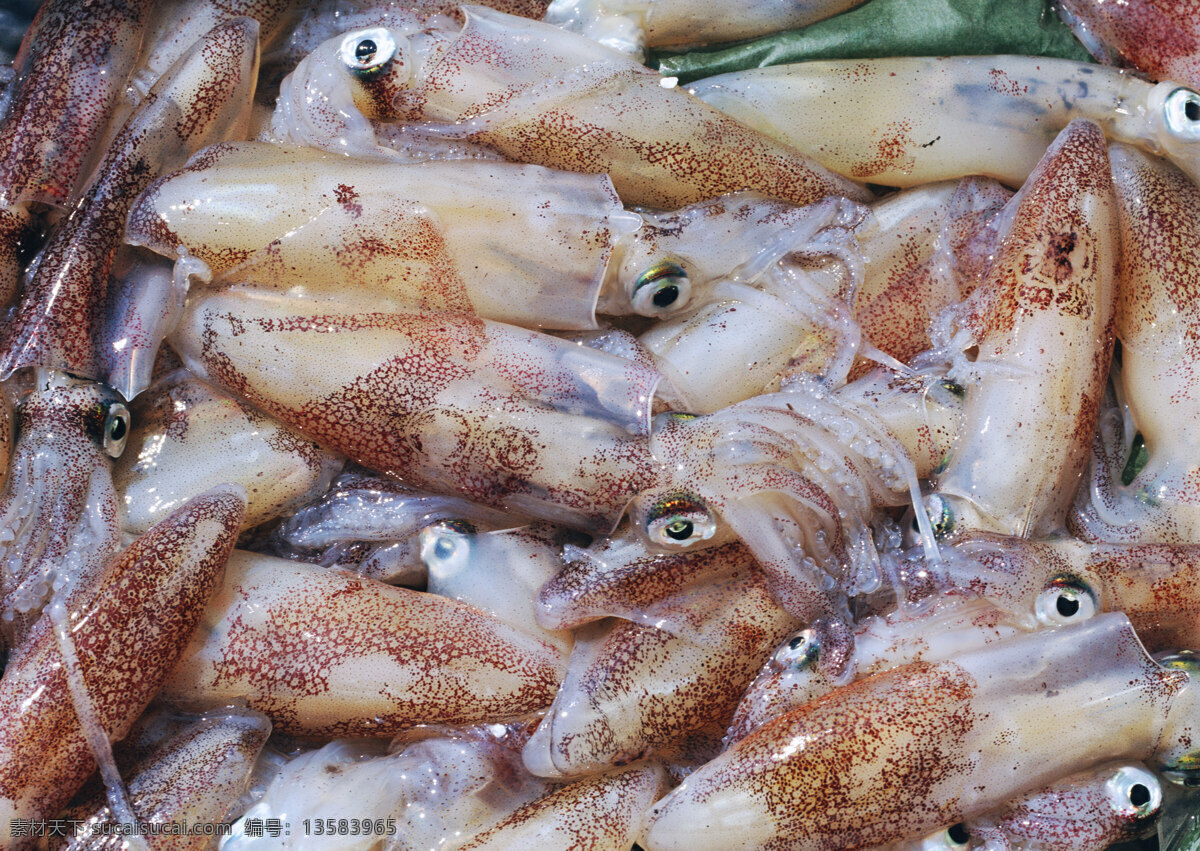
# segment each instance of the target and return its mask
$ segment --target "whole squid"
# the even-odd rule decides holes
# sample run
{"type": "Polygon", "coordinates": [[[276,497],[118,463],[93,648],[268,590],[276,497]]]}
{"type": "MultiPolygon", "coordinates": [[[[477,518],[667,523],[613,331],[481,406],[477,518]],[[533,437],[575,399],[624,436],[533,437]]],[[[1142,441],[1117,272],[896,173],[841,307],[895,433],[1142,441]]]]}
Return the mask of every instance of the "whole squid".
{"type": "Polygon", "coordinates": [[[13,316],[0,333],[0,373],[6,376],[22,366],[43,366],[65,370],[81,377],[98,378],[97,341],[112,261],[123,236],[126,215],[137,194],[161,171],[178,167],[194,150],[245,129],[258,62],[257,44],[258,24],[251,19],[239,18],[212,30],[189,50],[154,87],[126,123],[99,166],[88,193],[59,225],[43,253],[13,316]]]}
{"type": "Polygon", "coordinates": [[[532,328],[596,329],[596,313],[658,317],[677,314],[691,302],[702,304],[712,287],[725,278],[751,282],[789,252],[807,250],[864,214],[860,206],[839,200],[803,208],[747,192],[705,201],[671,213],[625,211],[607,176],[575,174],[533,166],[481,161],[442,161],[403,164],[356,160],[310,148],[246,142],[213,146],[199,153],[183,170],[151,183],[130,213],[126,239],[169,257],[203,261],[214,283],[249,282],[260,288],[300,292],[315,298],[336,298],[348,288],[381,302],[469,312],[490,319],[532,328]],[[516,226],[523,232],[520,241],[498,237],[516,226]]]}
{"type": "Polygon", "coordinates": [[[1175,82],[1148,83],[1131,74],[1096,65],[1042,57],[986,56],[978,57],[860,59],[807,62],[725,74],[693,83],[688,90],[745,124],[810,154],[826,167],[857,180],[902,187],[978,174],[992,176],[1010,186],[1021,186],[1055,136],[1074,118],[1087,118],[1101,125],[1111,139],[1162,153],[1194,178],[1200,176],[1200,94],[1175,82]]]}
{"type": "Polygon", "coordinates": [[[61,625],[44,616],[34,626],[23,649],[11,659],[0,683],[0,838],[19,847],[12,834],[15,819],[45,819],[55,816],[96,768],[95,750],[123,737],[159,689],[171,665],[185,647],[236,540],[246,500],[238,487],[218,488],[192,500],[137,539],[108,565],[97,584],[75,600],[61,625]]]}
{"type": "Polygon", "coordinates": [[[769,721],[687,778],[683,784],[657,804],[642,845],[650,851],[674,848],[867,848],[902,839],[912,839],[994,809],[1015,796],[1107,759],[1141,759],[1157,769],[1180,770],[1193,763],[1200,696],[1193,677],[1176,667],[1160,665],[1145,654],[1126,617],[1110,613],[1073,626],[1000,641],[942,662],[913,664],[867,678],[769,721]]]}
{"type": "Polygon", "coordinates": [[[77,590],[89,589],[117,548],[119,535],[118,497],[112,482],[112,462],[123,453],[131,426],[129,410],[108,387],[47,370],[40,370],[30,377],[32,387],[9,381],[8,390],[18,396],[15,413],[16,442],[4,491],[0,498],[0,607],[0,629],[10,646],[19,646],[55,591],[68,585],[77,590]]]}
{"type": "Polygon", "coordinates": [[[1090,439],[1095,430],[1112,352],[1118,245],[1116,206],[1104,137],[1098,125],[1078,119],[1065,127],[1003,214],[1009,222],[985,280],[961,308],[950,344],[959,361],[954,370],[968,375],[962,433],[925,506],[941,534],[975,527],[1020,536],[1045,534],[1063,527],[1074,492],[1086,466],[1090,439]]]}
{"type": "Polygon", "coordinates": [[[670,209],[737,190],[752,190],[802,205],[832,194],[865,201],[865,190],[810,161],[804,154],[743,125],[681,91],[664,85],[658,74],[616,52],[554,26],[468,5],[463,29],[368,28],[330,39],[309,55],[283,84],[271,127],[273,138],[350,154],[397,157],[378,145],[370,119],[414,125],[415,131],[481,144],[511,160],[588,173],[608,173],[625,203],[670,209]]]}

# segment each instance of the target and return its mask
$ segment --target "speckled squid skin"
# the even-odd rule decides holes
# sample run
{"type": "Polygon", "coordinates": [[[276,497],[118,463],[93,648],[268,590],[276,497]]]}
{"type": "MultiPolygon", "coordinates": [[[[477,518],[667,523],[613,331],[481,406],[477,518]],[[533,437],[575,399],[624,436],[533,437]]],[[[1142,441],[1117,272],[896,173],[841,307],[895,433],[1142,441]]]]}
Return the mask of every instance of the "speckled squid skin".
{"type": "Polygon", "coordinates": [[[230,559],[224,584],[207,609],[201,628],[164,685],[164,696],[192,707],[219,706],[236,699],[267,714],[280,732],[312,736],[391,736],[416,724],[493,722],[534,712],[551,703],[566,662],[559,651],[474,608],[436,595],[385,585],[353,574],[239,551],[230,559]]]}
{"type": "Polygon", "coordinates": [[[0,335],[0,373],[6,376],[22,366],[47,366],[94,379],[99,373],[95,348],[114,255],[123,237],[126,215],[137,194],[161,171],[175,168],[199,147],[245,132],[258,64],[258,23],[241,17],[213,30],[192,48],[151,91],[125,125],[96,171],[96,177],[84,199],[59,225],[43,253],[36,273],[25,289],[15,315],[0,335]]]}
{"type": "Polygon", "coordinates": [[[549,794],[514,811],[494,825],[471,838],[461,849],[477,849],[532,847],[547,849],[588,849],[592,851],[626,851],[643,830],[652,804],[660,796],[666,785],[666,774],[657,763],[640,763],[622,768],[617,768],[557,789],[549,794]]]}
{"type": "Polygon", "coordinates": [[[1128,544],[1093,543],[1067,538],[1044,541],[1030,541],[977,533],[956,544],[952,551],[966,556],[962,561],[952,555],[942,566],[947,587],[986,598],[1024,620],[1027,627],[1032,628],[1037,598],[1057,580],[1069,579],[1093,595],[1095,611],[1120,611],[1130,619],[1143,643],[1153,652],[1200,646],[1200,556],[1200,545],[1128,544]]]}
{"type": "Polygon", "coordinates": [[[0,125],[0,208],[38,202],[67,208],[76,200],[99,142],[132,70],[153,3],[148,0],[52,0],[42,6],[14,64],[21,78],[12,104],[0,125]]]}
{"type": "Polygon", "coordinates": [[[339,59],[343,36],[329,40],[310,55],[284,83],[272,125],[274,137],[346,152],[379,152],[367,119],[441,125],[456,137],[483,144],[512,160],[589,173],[609,173],[624,203],[672,209],[732,191],[751,190],[803,205],[832,194],[865,201],[869,196],[861,188],[819,166],[796,149],[769,139],[680,91],[664,87],[658,74],[614,51],[556,27],[470,5],[462,32],[391,30],[401,53],[378,72],[360,81],[339,59]]]}
{"type": "MultiPolygon", "coordinates": [[[[225,823],[232,807],[246,791],[254,764],[271,732],[270,720],[253,710],[228,710],[195,721],[161,744],[126,773],[129,801],[140,822],[165,826],[225,823]]],[[[69,809],[62,817],[76,822],[73,840],[51,842],[50,848],[74,851],[120,851],[123,839],[114,833],[104,836],[91,834],[102,826],[115,827],[110,808],[101,798],[69,809]]],[[[202,851],[212,845],[212,837],[199,834],[188,836],[146,836],[146,840],[151,849],[180,849],[184,851],[202,851]]]]}
{"type": "MultiPolygon", "coordinates": [[[[171,665],[185,647],[236,540],[246,500],[236,489],[224,488],[197,497],[137,540],[107,567],[94,592],[71,609],[71,628],[83,676],[96,715],[111,739],[121,739],[158,690],[171,665]]],[[[0,685],[0,831],[11,840],[11,818],[53,818],[96,767],[69,695],[61,654],[50,618],[42,618],[34,627],[22,651],[10,661],[0,685]]]]}
{"type": "MultiPolygon", "coordinates": [[[[937,662],[1025,632],[1026,623],[988,601],[944,594],[931,608],[914,615],[897,610],[861,619],[854,627],[854,651],[849,664],[857,679],[916,662],[937,662]]],[[[807,630],[784,642],[742,694],[725,738],[727,747],[776,717],[833,692],[840,685],[820,667],[820,637],[807,630]]]]}
{"type": "Polygon", "coordinates": [[[194,157],[184,170],[154,181],[130,213],[127,240],[175,259],[181,246],[208,265],[217,283],[235,280],[284,291],[301,286],[310,297],[332,299],[351,289],[378,302],[465,312],[526,327],[596,329],[595,308],[614,246],[641,228],[641,217],[624,211],[606,176],[562,173],[534,166],[482,161],[441,161],[418,163],[366,162],[315,149],[240,141],[211,147],[194,157]],[[521,240],[504,240],[497,235],[520,231],[521,240]]]}
{"type": "Polygon", "coordinates": [[[659,377],[654,371],[617,357],[533,332],[460,314],[415,311],[384,312],[347,296],[337,304],[232,290],[194,299],[173,341],[188,367],[323,445],[373,469],[433,492],[458,494],[489,505],[602,534],[613,529],[632,495],[659,474],[660,468],[648,451],[649,408],[659,377]]]}
{"type": "Polygon", "coordinates": [[[1200,540],[1200,464],[1195,463],[1193,447],[1200,438],[1196,417],[1200,412],[1200,394],[1196,390],[1200,353],[1200,331],[1196,307],[1200,285],[1200,190],[1188,176],[1167,162],[1127,146],[1113,144],[1109,149],[1117,195],[1122,244],[1116,329],[1123,350],[1118,382],[1137,431],[1141,433],[1150,459],[1127,486],[1092,483],[1090,504],[1084,500],[1071,519],[1074,532],[1090,539],[1130,542],[1183,544],[1200,540]]]}
{"type": "Polygon", "coordinates": [[[695,773],[656,806],[642,845],[650,851],[679,848],[859,849],[926,835],[935,829],[986,812],[1021,793],[1108,758],[1148,759],[1190,744],[1195,699],[1185,674],[1161,668],[1144,653],[1126,618],[1113,613],[1079,626],[1005,640],[941,663],[917,663],[861,680],[767,723],[695,773]],[[1098,740],[1095,729],[1107,730],[1098,740]]]}
{"type": "MultiPolygon", "coordinates": [[[[996,235],[990,225],[1013,194],[994,180],[971,176],[960,181],[910,189],[874,204],[872,218],[859,229],[858,238],[866,257],[863,279],[856,293],[853,316],[873,345],[906,365],[917,355],[934,347],[931,338],[935,319],[943,309],[970,295],[979,283],[973,259],[980,253],[992,255],[996,235]]],[[[875,365],[861,356],[849,379],[859,378],[875,365]]]]}
{"type": "Polygon", "coordinates": [[[15,412],[16,442],[8,469],[8,481],[0,500],[0,628],[11,647],[19,646],[49,600],[54,583],[70,580],[75,592],[90,593],[90,587],[119,546],[118,500],[112,481],[112,461],[105,435],[109,413],[119,401],[114,392],[98,383],[75,380],[61,373],[38,373],[32,387],[19,397],[15,412]]]}
{"type": "Polygon", "coordinates": [[[1200,7],[1194,0],[1129,0],[1116,4],[1102,0],[1062,0],[1057,7],[1059,13],[1093,55],[1105,62],[1135,68],[1155,80],[1174,79],[1192,87],[1200,86],[1200,7]]]}
{"type": "Polygon", "coordinates": [[[549,711],[523,750],[526,767],[540,776],[576,776],[605,770],[608,766],[621,765],[646,754],[671,750],[687,736],[713,726],[726,727],[741,693],[780,640],[798,627],[798,622],[771,599],[764,577],[755,570],[744,567],[680,594],[664,614],[662,628],[611,618],[578,629],[565,680],[549,711]]]}
{"type": "Polygon", "coordinates": [[[1116,291],[1115,268],[1119,247],[1116,207],[1104,137],[1098,125],[1078,119],[1063,130],[1011,204],[1012,217],[988,276],[965,305],[959,328],[978,352],[970,367],[978,378],[967,384],[962,434],[945,471],[937,479],[937,492],[947,502],[957,529],[979,528],[1020,536],[1045,534],[1060,528],[1085,467],[1112,354],[1116,291]]]}
{"type": "Polygon", "coordinates": [[[131,406],[132,425],[126,450],[114,465],[113,480],[121,502],[121,528],[138,535],[193,496],[225,481],[234,481],[247,489],[248,503],[243,523],[247,529],[282,515],[323,493],[343,462],[300,435],[243,402],[180,370],[163,377],[131,406]]]}
{"type": "Polygon", "coordinates": [[[1009,186],[1021,186],[1057,133],[1078,116],[1100,123],[1111,139],[1165,151],[1186,171],[1199,174],[1200,152],[1194,139],[1175,144],[1163,121],[1163,98],[1179,84],[1165,82],[1156,87],[1125,72],[1070,60],[1023,56],[912,57],[818,61],[756,69],[715,76],[688,86],[690,92],[745,124],[807,153],[826,167],[851,178],[890,186],[909,187],[977,174],[994,177],[1009,186]],[[805,119],[820,112],[820,123],[805,119]]]}

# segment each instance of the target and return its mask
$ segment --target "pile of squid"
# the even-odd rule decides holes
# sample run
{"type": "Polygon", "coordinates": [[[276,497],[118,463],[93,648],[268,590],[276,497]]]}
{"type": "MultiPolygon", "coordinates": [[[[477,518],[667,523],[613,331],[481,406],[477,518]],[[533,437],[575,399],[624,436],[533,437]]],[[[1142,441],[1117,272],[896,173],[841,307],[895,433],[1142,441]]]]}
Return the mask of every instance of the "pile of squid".
{"type": "Polygon", "coordinates": [[[1061,12],[1105,65],[1020,56],[830,60],[725,74],[684,87],[641,64],[646,49],[751,38],[841,13],[854,1],[496,0],[461,7],[450,0],[46,0],[0,87],[0,637],[0,847],[300,849],[1100,849],[1155,834],[1161,812],[1200,812],[1200,643],[1200,20],[1181,3],[1064,0],[1061,12]]]}

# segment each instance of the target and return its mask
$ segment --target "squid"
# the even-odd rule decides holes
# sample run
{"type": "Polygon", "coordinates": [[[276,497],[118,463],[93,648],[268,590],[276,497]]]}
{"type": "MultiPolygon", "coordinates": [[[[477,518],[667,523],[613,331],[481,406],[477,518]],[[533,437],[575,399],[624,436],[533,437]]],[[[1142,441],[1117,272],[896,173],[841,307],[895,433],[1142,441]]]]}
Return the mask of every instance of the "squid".
{"type": "Polygon", "coordinates": [[[162,177],[148,187],[130,213],[126,240],[169,257],[202,262],[215,285],[236,282],[323,299],[337,298],[348,289],[386,303],[475,313],[481,317],[532,328],[596,329],[596,312],[614,315],[638,314],[655,318],[677,314],[691,303],[703,303],[712,288],[726,278],[750,283],[789,252],[802,250],[866,212],[856,204],[834,200],[804,208],[745,192],[702,202],[671,213],[633,212],[622,207],[607,176],[574,174],[535,166],[481,161],[443,161],[407,164],[361,161],[310,148],[245,142],[213,146],[199,153],[182,171],[162,177]],[[523,231],[521,241],[496,238],[515,226],[523,231]]]}
{"type": "MultiPolygon", "coordinates": [[[[109,741],[121,739],[156,694],[174,661],[184,649],[235,543],[246,497],[237,487],[224,487],[198,496],[141,536],[109,564],[91,593],[76,597],[69,611],[42,618],[35,624],[22,650],[10,660],[0,685],[0,837],[20,848],[12,832],[15,819],[45,819],[54,817],[99,764],[115,775],[109,741]]],[[[110,798],[129,804],[122,792],[110,790],[110,798]]]]}
{"type": "MultiPolygon", "coordinates": [[[[1195,492],[1197,467],[1191,460],[1198,398],[1193,387],[1200,340],[1194,321],[1200,253],[1194,241],[1200,233],[1200,191],[1189,177],[1174,166],[1128,146],[1112,144],[1110,157],[1119,206],[1122,252],[1116,322],[1122,352],[1118,382],[1120,397],[1148,453],[1148,463],[1124,486],[1113,481],[1119,471],[1108,468],[1103,454],[1094,454],[1091,487],[1082,489],[1070,522],[1073,532],[1093,540],[1151,543],[1189,543],[1200,539],[1200,499],[1195,492]]],[[[1134,434],[1122,435],[1126,446],[1133,442],[1134,434]]]]}
{"type": "Polygon", "coordinates": [[[234,482],[246,488],[249,499],[243,523],[247,529],[281,516],[324,493],[343,464],[342,459],[321,451],[316,445],[243,403],[180,370],[162,377],[149,392],[130,407],[131,419],[125,451],[118,459],[113,470],[113,483],[120,497],[121,529],[138,535],[193,496],[223,482],[234,482]]]}
{"type": "Polygon", "coordinates": [[[99,377],[96,346],[112,261],[123,236],[126,215],[136,195],[161,171],[176,168],[199,148],[245,130],[258,62],[257,44],[258,26],[252,19],[240,18],[212,30],[172,67],[130,117],[99,166],[89,192],[59,225],[44,251],[13,315],[0,336],[0,374],[6,376],[24,366],[45,366],[89,378],[99,377]]]}
{"type": "Polygon", "coordinates": [[[516,718],[541,710],[551,703],[565,668],[564,652],[472,606],[432,594],[386,585],[350,573],[237,551],[230,560],[224,583],[206,610],[200,628],[163,686],[163,696],[186,708],[204,710],[237,701],[268,714],[278,731],[305,736],[390,736],[417,724],[472,724],[516,718]]]}
{"type": "Polygon", "coordinates": [[[1020,536],[1042,535],[1063,528],[1075,489],[1086,467],[1090,437],[1095,431],[1112,352],[1118,245],[1116,205],[1103,133],[1094,123],[1077,119],[1063,130],[1004,214],[1009,224],[985,281],[962,307],[949,343],[960,359],[954,370],[974,377],[965,386],[963,433],[924,508],[942,536],[973,528],[1020,536]]]}
{"type": "Polygon", "coordinates": [[[726,559],[726,571],[673,596],[645,612],[656,621],[653,626],[616,619],[601,620],[576,630],[574,647],[563,684],[547,714],[524,748],[524,764],[535,774],[548,777],[577,776],[624,764],[647,754],[670,755],[684,738],[711,730],[716,738],[727,725],[738,698],[774,646],[799,624],[772,600],[765,580],[743,547],[737,559],[726,559]]]}
{"type": "Polygon", "coordinates": [[[1118,613],[1097,616],[1079,625],[1003,640],[941,662],[913,664],[867,678],[769,721],[697,771],[656,805],[641,845],[649,851],[676,848],[866,848],[921,836],[992,810],[1020,794],[1108,759],[1140,759],[1156,770],[1185,774],[1193,764],[1199,695],[1184,658],[1160,664],[1146,655],[1126,617],[1118,613]]]}
{"type": "Polygon", "coordinates": [[[1020,848],[1029,851],[1103,851],[1111,846],[1143,837],[1152,830],[1162,809],[1164,796],[1161,780],[1141,763],[1117,761],[1108,763],[1071,775],[1042,788],[1019,796],[992,812],[957,824],[919,842],[900,842],[887,847],[890,851],[953,851],[969,847],[996,848],[1020,848]]]}
{"type": "Polygon", "coordinates": [[[0,573],[0,628],[11,647],[18,647],[57,589],[68,587],[84,591],[92,586],[119,545],[118,498],[112,480],[112,462],[123,453],[131,425],[129,410],[108,387],[43,369],[28,377],[32,386],[9,383],[9,391],[19,390],[14,420],[16,439],[5,489],[0,499],[0,550],[3,554],[3,567],[0,573]]]}
{"type": "MultiPolygon", "coordinates": [[[[1022,634],[1025,624],[1018,618],[986,600],[943,595],[923,611],[915,615],[902,609],[863,618],[855,626],[853,656],[849,665],[858,679],[914,662],[931,662],[953,659],[955,655],[1022,634]]],[[[808,628],[796,632],[781,644],[742,695],[724,740],[730,746],[767,722],[834,691],[840,685],[817,664],[824,650],[822,636],[808,628]]],[[[1084,620],[1095,612],[1083,612],[1077,620],[1084,620]]]]}
{"type": "Polygon", "coordinates": [[[688,87],[693,94],[746,125],[805,152],[839,175],[899,188],[983,173],[1013,187],[1023,184],[1054,137],[1076,117],[1099,123],[1110,139],[1162,153],[1195,179],[1200,173],[1200,94],[1175,82],[1147,83],[1132,74],[1090,64],[1043,57],[986,56],[978,57],[860,59],[811,62],[742,71],[701,80],[688,87]],[[823,116],[820,122],[808,120],[814,113],[823,116]]]}
{"type": "Polygon", "coordinates": [[[859,5],[864,0],[757,0],[739,5],[736,10],[722,3],[705,3],[694,0],[641,0],[637,2],[613,2],[609,0],[554,0],[546,11],[545,21],[585,35],[602,44],[632,55],[640,61],[645,48],[706,44],[744,40],[785,30],[801,28],[859,5]]]}
{"type": "Polygon", "coordinates": [[[461,314],[379,313],[348,298],[336,305],[230,289],[193,300],[173,341],[188,367],[352,460],[422,488],[463,496],[506,510],[600,535],[611,531],[628,508],[634,533],[659,552],[721,543],[737,534],[745,541],[769,576],[775,597],[797,618],[846,620],[844,595],[879,588],[881,571],[865,515],[873,505],[900,505],[916,497],[916,479],[902,445],[872,415],[844,406],[818,386],[798,380],[787,391],[751,399],[702,418],[668,413],[651,433],[649,417],[660,375],[630,360],[461,314]]]}
{"type": "Polygon", "coordinates": [[[658,74],[614,51],[558,27],[468,5],[463,29],[370,28],[351,32],[323,43],[284,81],[271,125],[273,140],[315,146],[345,154],[397,159],[400,155],[378,145],[370,120],[403,121],[418,133],[480,144],[511,160],[588,173],[608,173],[623,202],[669,210],[732,191],[751,190],[803,206],[832,195],[867,201],[869,192],[818,165],[800,151],[756,132],[662,81],[658,74]]]}
{"type": "Polygon", "coordinates": [[[1200,84],[1200,11],[1191,3],[1164,3],[1153,0],[1128,0],[1118,5],[1097,0],[1061,0],[1056,7],[1059,14],[1093,56],[1105,63],[1131,67],[1155,80],[1174,79],[1196,89],[1200,84]]]}
{"type": "MultiPolygon", "coordinates": [[[[127,788],[131,804],[140,823],[157,825],[168,833],[150,845],[156,847],[202,851],[210,846],[211,838],[198,833],[193,836],[170,835],[174,825],[216,824],[225,822],[231,809],[247,791],[253,766],[271,731],[270,721],[260,713],[247,710],[229,710],[198,719],[163,742],[131,769],[127,788]]],[[[109,838],[102,834],[115,828],[111,809],[105,804],[89,801],[66,810],[64,817],[73,823],[73,841],[65,847],[74,849],[101,849],[109,838]]]]}

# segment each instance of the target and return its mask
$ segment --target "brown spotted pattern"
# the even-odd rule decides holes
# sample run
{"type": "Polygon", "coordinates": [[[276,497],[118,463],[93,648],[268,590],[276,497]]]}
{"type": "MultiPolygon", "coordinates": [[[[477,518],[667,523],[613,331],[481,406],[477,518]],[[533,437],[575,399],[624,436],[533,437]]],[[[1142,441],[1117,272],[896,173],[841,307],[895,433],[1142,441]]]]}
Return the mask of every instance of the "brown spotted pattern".
{"type": "Polygon", "coordinates": [[[0,332],[0,373],[6,375],[23,366],[50,366],[84,377],[97,377],[98,371],[95,348],[112,262],[123,235],[126,215],[138,193],[158,174],[179,165],[198,148],[232,134],[243,134],[257,67],[257,23],[243,18],[213,30],[153,89],[127,123],[103,160],[88,194],[55,231],[10,323],[0,332]]]}
{"type": "Polygon", "coordinates": [[[677,597],[671,608],[678,625],[661,609],[657,619],[662,629],[611,618],[578,630],[564,685],[524,752],[526,764],[540,772],[546,769],[569,776],[597,771],[675,746],[687,736],[713,725],[726,728],[740,696],[778,643],[797,628],[799,622],[782,610],[770,597],[765,579],[754,570],[743,567],[677,597]],[[678,636],[665,631],[678,629],[678,636]]]}
{"type": "Polygon", "coordinates": [[[958,528],[979,528],[1025,536],[1060,528],[1087,461],[1114,343],[1115,267],[1119,244],[1114,195],[1103,134],[1093,122],[1076,120],[1060,133],[1011,205],[1015,209],[987,278],[965,306],[965,323],[978,347],[978,379],[967,387],[963,437],[938,485],[939,492],[978,507],[977,514],[955,502],[958,528]],[[991,463],[997,457],[1007,458],[1006,465],[991,463]]]}
{"type": "MultiPolygon", "coordinates": [[[[71,615],[73,637],[86,686],[96,715],[111,739],[122,738],[159,689],[172,664],[185,647],[233,547],[245,502],[239,494],[219,489],[194,499],[134,542],[108,566],[93,592],[75,605],[71,615]]],[[[69,695],[59,647],[49,617],[38,621],[19,656],[11,661],[0,683],[0,830],[9,831],[11,817],[48,818],[56,814],[96,767],[69,695]]]]}
{"type": "Polygon", "coordinates": [[[1117,3],[1100,0],[1062,0],[1061,6],[1086,29],[1088,36],[1086,43],[1098,42],[1100,58],[1144,72],[1155,80],[1177,80],[1193,88],[1200,87],[1200,3],[1193,0],[1127,0],[1117,3]]]}
{"type": "Polygon", "coordinates": [[[53,0],[44,4],[26,37],[15,64],[21,76],[14,100],[0,125],[0,208],[35,201],[67,207],[77,198],[77,185],[82,181],[135,62],[149,12],[154,4],[148,0],[53,0]]]}
{"type": "Polygon", "coordinates": [[[550,704],[562,675],[561,652],[470,606],[440,596],[389,586],[353,574],[239,552],[231,559],[224,586],[206,612],[204,624],[164,687],[164,695],[202,709],[241,700],[268,715],[280,731],[309,736],[389,736],[416,724],[493,722],[530,713],[550,704]]]}
{"type": "MultiPolygon", "coordinates": [[[[141,822],[160,825],[200,825],[226,822],[232,807],[247,790],[253,766],[271,731],[270,721],[260,714],[249,710],[235,711],[196,720],[162,743],[125,772],[130,805],[141,822]]],[[[123,842],[117,835],[93,836],[105,824],[115,827],[113,817],[103,795],[67,810],[62,817],[76,821],[74,840],[50,844],[50,848],[74,851],[120,851],[123,842]]],[[[199,834],[192,836],[145,837],[151,849],[198,851],[209,848],[213,838],[199,834]]]]}
{"type": "Polygon", "coordinates": [[[578,851],[622,851],[629,848],[642,831],[652,804],[660,795],[665,784],[664,771],[651,762],[614,770],[565,786],[521,807],[460,847],[464,850],[492,848],[533,847],[569,848],[578,851]]]}

